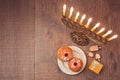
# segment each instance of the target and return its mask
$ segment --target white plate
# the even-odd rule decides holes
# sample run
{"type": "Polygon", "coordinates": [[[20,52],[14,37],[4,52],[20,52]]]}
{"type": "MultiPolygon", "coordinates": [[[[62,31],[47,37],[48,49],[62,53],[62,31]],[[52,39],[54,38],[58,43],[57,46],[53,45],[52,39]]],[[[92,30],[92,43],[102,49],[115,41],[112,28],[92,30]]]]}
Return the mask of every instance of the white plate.
{"type": "Polygon", "coordinates": [[[67,74],[72,75],[78,74],[79,73],[83,71],[86,65],[87,59],[86,61],[86,56],[82,49],[79,48],[75,46],[69,46],[73,51],[73,56],[76,57],[80,58],[83,62],[83,66],[81,70],[78,72],[74,72],[70,70],[68,66],[68,62],[62,62],[61,60],[57,59],[58,66],[60,69],[62,71],[67,74]]]}

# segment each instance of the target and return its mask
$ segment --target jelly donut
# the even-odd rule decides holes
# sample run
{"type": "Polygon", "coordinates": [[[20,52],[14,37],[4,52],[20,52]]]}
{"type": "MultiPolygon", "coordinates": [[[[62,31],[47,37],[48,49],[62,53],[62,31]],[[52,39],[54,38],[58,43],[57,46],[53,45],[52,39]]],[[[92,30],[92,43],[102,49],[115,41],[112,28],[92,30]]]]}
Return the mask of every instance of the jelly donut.
{"type": "Polygon", "coordinates": [[[73,52],[71,48],[67,46],[63,46],[59,48],[57,52],[57,56],[60,60],[65,62],[70,60],[70,58],[71,60],[73,56],[73,52]]]}
{"type": "Polygon", "coordinates": [[[68,65],[70,69],[71,70],[75,72],[77,72],[81,70],[83,66],[83,63],[81,59],[76,57],[73,57],[68,63],[68,65]]]}

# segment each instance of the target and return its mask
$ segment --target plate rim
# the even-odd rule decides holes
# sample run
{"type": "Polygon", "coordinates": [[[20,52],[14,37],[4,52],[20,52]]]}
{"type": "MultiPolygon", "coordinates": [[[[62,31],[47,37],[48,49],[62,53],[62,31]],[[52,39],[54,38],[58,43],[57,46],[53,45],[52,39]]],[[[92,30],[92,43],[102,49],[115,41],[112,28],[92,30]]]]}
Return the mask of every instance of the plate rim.
{"type": "MultiPolygon", "coordinates": [[[[78,72],[74,72],[69,69],[71,71],[69,72],[68,72],[62,69],[61,66],[62,63],[66,63],[68,62],[63,62],[57,58],[57,63],[60,70],[65,73],[71,75],[75,75],[80,73],[85,69],[87,62],[87,58],[85,52],[80,48],[76,46],[67,46],[70,47],[72,50],[77,49],[81,51],[79,52],[83,52],[78,54],[82,54],[84,57],[84,67],[78,72]],[[61,63],[61,64],[60,65],[60,63],[61,63]],[[70,74],[70,72],[71,72],[71,73],[70,74]]],[[[63,64],[63,66],[64,66],[64,65],[63,64]]]]}

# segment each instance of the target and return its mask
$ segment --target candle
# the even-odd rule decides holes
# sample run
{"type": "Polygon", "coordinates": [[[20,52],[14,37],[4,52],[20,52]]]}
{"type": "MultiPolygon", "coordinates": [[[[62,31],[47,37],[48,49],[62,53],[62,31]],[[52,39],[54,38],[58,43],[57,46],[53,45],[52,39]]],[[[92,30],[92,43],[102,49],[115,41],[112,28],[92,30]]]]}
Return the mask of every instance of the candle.
{"type": "Polygon", "coordinates": [[[73,7],[71,7],[70,9],[69,18],[68,16],[69,20],[72,16],[73,11],[73,7]]]}
{"type": "Polygon", "coordinates": [[[92,19],[93,18],[89,18],[87,24],[86,23],[85,27],[88,28],[90,23],[91,23],[92,19]]]}
{"type": "Polygon", "coordinates": [[[104,38],[108,35],[112,33],[112,30],[110,30],[102,36],[104,38]]]}
{"type": "Polygon", "coordinates": [[[118,37],[118,35],[115,35],[109,38],[108,37],[108,41],[110,41],[118,37]]]}
{"type": "Polygon", "coordinates": [[[63,16],[67,15],[66,14],[66,4],[64,4],[63,7],[63,16]]]}
{"type": "Polygon", "coordinates": [[[97,28],[99,27],[100,23],[98,23],[90,30],[93,31],[97,28]]]}
{"type": "Polygon", "coordinates": [[[81,13],[77,12],[74,20],[76,22],[77,21],[80,14],[81,13]]]}
{"type": "Polygon", "coordinates": [[[102,33],[105,29],[106,28],[103,28],[99,30],[96,34],[98,34],[102,33]]]}
{"type": "Polygon", "coordinates": [[[83,21],[86,17],[85,13],[81,18],[80,23],[81,25],[83,21]]]}

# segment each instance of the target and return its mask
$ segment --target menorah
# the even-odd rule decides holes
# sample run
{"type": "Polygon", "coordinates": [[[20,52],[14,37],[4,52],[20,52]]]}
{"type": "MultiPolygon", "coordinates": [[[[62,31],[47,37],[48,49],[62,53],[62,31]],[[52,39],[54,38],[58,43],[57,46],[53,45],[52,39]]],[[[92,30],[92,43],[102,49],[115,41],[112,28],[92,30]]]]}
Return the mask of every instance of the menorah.
{"type": "Polygon", "coordinates": [[[73,11],[73,7],[70,8],[70,12],[68,16],[66,14],[66,5],[63,5],[63,11],[61,21],[62,19],[62,21],[66,26],[67,27],[72,31],[71,33],[71,37],[73,41],[74,42],[78,44],[79,45],[83,46],[88,45],[89,41],[90,40],[98,44],[107,44],[105,43],[109,42],[118,37],[118,35],[113,35],[112,37],[108,38],[106,37],[112,33],[112,30],[107,31],[105,34],[101,35],[100,35],[104,30],[105,32],[105,28],[102,28],[97,32],[94,31],[100,26],[100,23],[97,23],[94,27],[93,26],[91,30],[89,27],[89,26],[92,20],[92,18],[89,18],[86,24],[83,24],[83,22],[86,17],[85,13],[81,18],[79,22],[78,23],[78,18],[80,14],[81,13],[77,12],[75,17],[73,21],[72,17],[73,11]]]}

